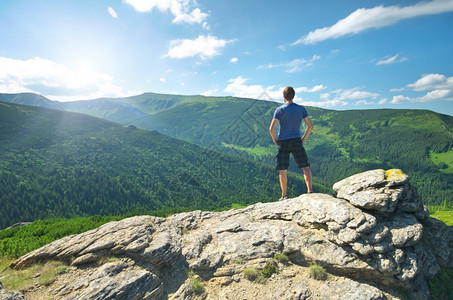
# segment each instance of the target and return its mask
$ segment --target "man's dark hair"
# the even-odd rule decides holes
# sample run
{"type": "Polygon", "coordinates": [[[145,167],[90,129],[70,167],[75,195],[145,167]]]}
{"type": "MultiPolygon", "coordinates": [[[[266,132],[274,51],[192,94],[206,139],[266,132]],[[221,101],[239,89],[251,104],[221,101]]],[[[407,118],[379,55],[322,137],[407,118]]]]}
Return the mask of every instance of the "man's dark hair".
{"type": "Polygon", "coordinates": [[[295,91],[294,91],[293,87],[289,86],[287,87],[283,90],[283,92],[284,98],[289,101],[292,101],[295,95],[295,91]]]}

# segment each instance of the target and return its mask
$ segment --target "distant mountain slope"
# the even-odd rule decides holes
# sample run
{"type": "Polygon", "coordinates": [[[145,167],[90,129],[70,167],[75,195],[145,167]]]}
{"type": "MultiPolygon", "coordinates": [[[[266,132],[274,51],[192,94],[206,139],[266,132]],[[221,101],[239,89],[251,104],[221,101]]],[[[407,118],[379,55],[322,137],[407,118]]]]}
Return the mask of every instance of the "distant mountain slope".
{"type": "MultiPolygon", "coordinates": [[[[81,114],[0,102],[0,229],[19,221],[31,221],[39,218],[58,217],[69,217],[77,215],[141,213],[159,210],[171,210],[215,209],[230,207],[232,203],[246,204],[261,201],[275,201],[280,195],[276,172],[272,167],[239,157],[207,149],[154,132],[138,129],[133,126],[122,126],[118,124],[81,114]]],[[[292,175],[291,179],[301,184],[292,184],[290,194],[297,195],[304,192],[301,175],[292,175]]],[[[328,190],[317,185],[319,192],[328,190]]]]}
{"type": "MultiPolygon", "coordinates": [[[[398,110],[386,109],[335,111],[311,107],[307,107],[315,127],[311,137],[307,141],[305,146],[308,151],[314,177],[329,187],[335,182],[352,174],[375,168],[400,168],[410,175],[413,184],[419,188],[419,192],[427,203],[432,204],[453,203],[451,196],[453,192],[453,117],[423,110],[398,110]]],[[[167,135],[188,141],[223,152],[230,152],[257,160],[273,166],[275,148],[267,130],[274,110],[281,103],[231,97],[180,96],[152,94],[145,94],[135,97],[112,99],[100,99],[89,101],[80,101],[77,105],[85,108],[84,112],[125,124],[132,124],[140,128],[158,131],[167,135]],[[124,108],[141,110],[139,115],[121,119],[124,114],[115,114],[115,109],[106,107],[105,100],[111,105],[120,105],[124,108]]],[[[70,104],[64,103],[65,109],[72,109],[70,104]]],[[[294,162],[291,169],[296,171],[294,162]]]]}
{"type": "MultiPolygon", "coordinates": [[[[453,117],[423,110],[398,110],[386,109],[335,111],[311,107],[307,107],[315,126],[313,133],[305,145],[308,150],[314,176],[319,181],[328,186],[341,179],[355,173],[376,168],[401,168],[411,176],[413,184],[418,187],[423,198],[429,204],[453,203],[451,196],[453,192],[453,117]]],[[[159,111],[137,119],[131,123],[140,128],[156,130],[165,134],[224,152],[233,152],[272,165],[275,149],[268,132],[268,128],[273,112],[280,103],[230,97],[217,97],[187,96],[167,109],[159,111]]],[[[297,171],[294,162],[291,170],[297,171]]]]}
{"type": "Polygon", "coordinates": [[[86,100],[60,103],[62,109],[69,111],[84,113],[112,121],[122,124],[128,124],[141,119],[153,113],[159,112],[168,109],[182,101],[187,96],[167,95],[151,93],[145,93],[140,95],[122,98],[104,98],[92,100],[86,100]]]}
{"type": "Polygon", "coordinates": [[[3,102],[20,104],[40,107],[49,108],[53,109],[64,110],[60,103],[52,101],[40,95],[32,93],[10,94],[0,94],[0,101],[3,102]]]}

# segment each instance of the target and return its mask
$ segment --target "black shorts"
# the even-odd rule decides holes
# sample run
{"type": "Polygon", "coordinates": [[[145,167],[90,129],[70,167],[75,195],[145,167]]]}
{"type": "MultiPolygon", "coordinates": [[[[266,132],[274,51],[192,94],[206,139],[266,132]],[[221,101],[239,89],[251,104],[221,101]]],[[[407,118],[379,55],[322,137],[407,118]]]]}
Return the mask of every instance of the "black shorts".
{"type": "Polygon", "coordinates": [[[284,170],[288,169],[289,165],[289,154],[292,153],[295,160],[299,168],[303,168],[309,166],[308,157],[304,148],[301,138],[295,138],[293,139],[283,140],[277,142],[277,150],[275,159],[276,165],[276,170],[284,170]]]}

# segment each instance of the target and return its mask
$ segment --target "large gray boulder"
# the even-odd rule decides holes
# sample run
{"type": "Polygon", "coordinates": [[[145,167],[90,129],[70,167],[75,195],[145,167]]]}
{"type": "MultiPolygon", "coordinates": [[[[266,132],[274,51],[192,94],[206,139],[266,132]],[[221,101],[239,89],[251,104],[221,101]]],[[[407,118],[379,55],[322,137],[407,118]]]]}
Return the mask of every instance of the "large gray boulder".
{"type": "Polygon", "coordinates": [[[336,197],[325,194],[309,194],[278,202],[258,203],[247,208],[214,213],[197,211],[174,215],[166,219],[149,216],[138,216],[106,224],[96,229],[56,241],[19,258],[11,265],[18,270],[41,260],[58,259],[72,265],[70,273],[64,274],[48,288],[47,292],[57,298],[68,299],[195,299],[199,298],[220,299],[227,297],[234,299],[329,299],[330,295],[345,295],[346,299],[380,299],[395,296],[402,290],[413,299],[429,299],[427,281],[438,273],[441,267],[451,267],[453,263],[453,230],[441,222],[430,218],[414,188],[409,184],[407,176],[398,170],[374,170],[350,177],[335,184],[336,197]],[[243,270],[253,268],[261,270],[267,265],[274,265],[280,272],[275,272],[264,285],[247,280],[243,270]],[[324,284],[314,284],[307,274],[307,267],[313,263],[321,264],[329,273],[329,280],[324,284]],[[203,282],[204,292],[193,288],[193,273],[203,282]],[[275,254],[285,254],[290,260],[283,263],[275,260],[275,254]]]}

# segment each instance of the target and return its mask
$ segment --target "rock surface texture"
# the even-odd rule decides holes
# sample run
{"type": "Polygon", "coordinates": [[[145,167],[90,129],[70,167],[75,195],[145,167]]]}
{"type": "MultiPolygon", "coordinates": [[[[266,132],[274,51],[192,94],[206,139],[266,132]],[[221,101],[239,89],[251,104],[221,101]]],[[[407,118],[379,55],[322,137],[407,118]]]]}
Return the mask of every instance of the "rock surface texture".
{"type": "Polygon", "coordinates": [[[3,289],[3,286],[1,282],[0,283],[0,299],[5,300],[24,300],[26,299],[22,293],[14,291],[10,291],[3,289]]]}
{"type": "Polygon", "coordinates": [[[278,202],[254,204],[246,208],[221,212],[193,212],[178,214],[165,219],[151,216],[139,216],[109,223],[90,231],[58,240],[17,259],[11,266],[17,269],[24,268],[36,262],[46,260],[61,260],[71,265],[69,272],[62,274],[49,286],[26,296],[31,298],[80,299],[381,299],[407,296],[411,299],[430,299],[427,280],[436,275],[442,267],[453,267],[453,228],[430,217],[415,189],[408,182],[408,177],[399,170],[373,170],[346,178],[334,185],[336,196],[324,194],[309,194],[278,202]],[[309,277],[309,266],[316,262],[327,270],[327,281],[318,281],[309,277]],[[259,274],[253,280],[253,270],[259,274]]]}

